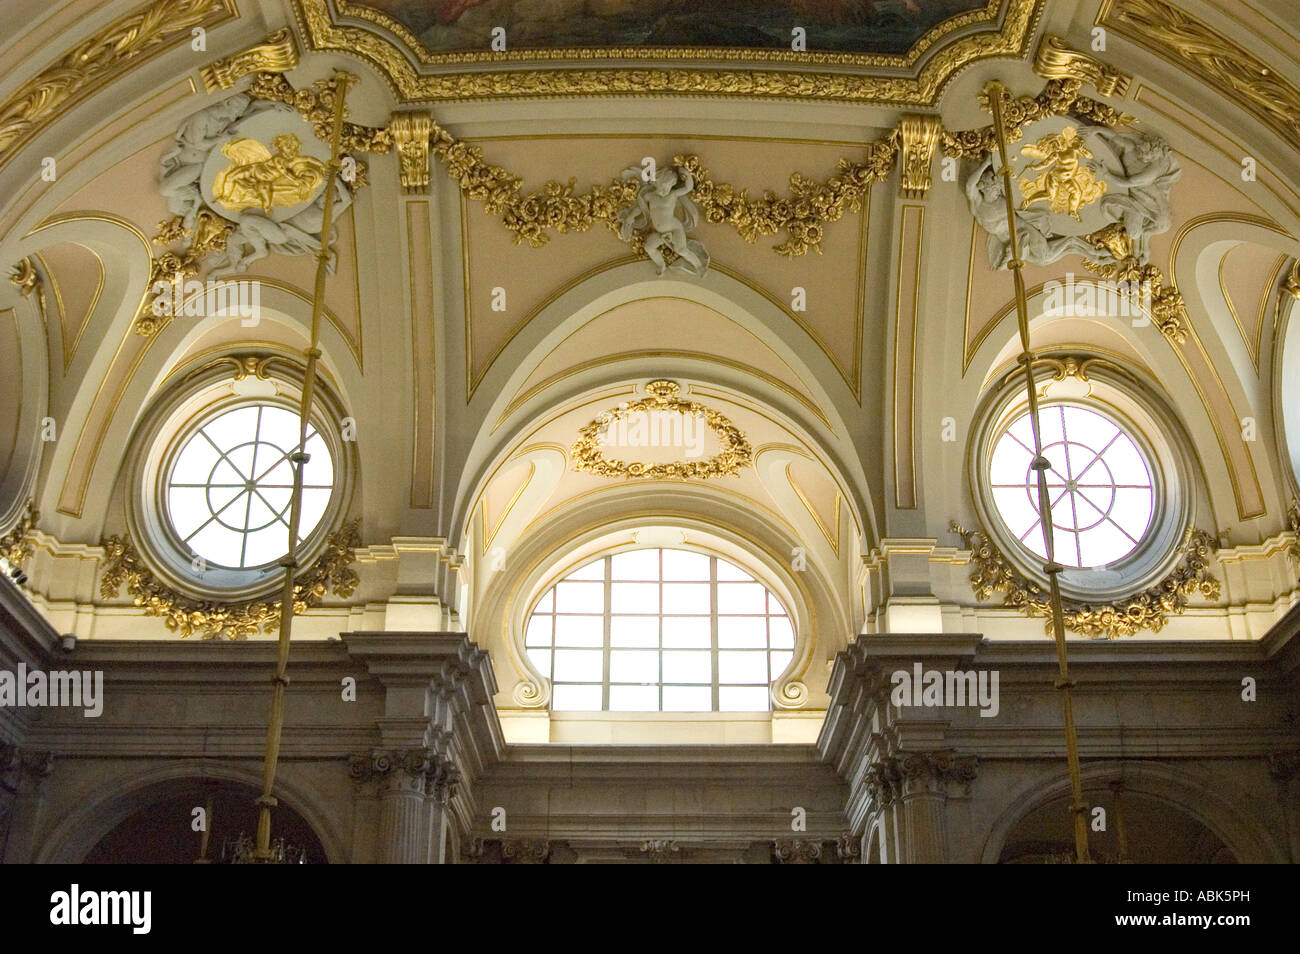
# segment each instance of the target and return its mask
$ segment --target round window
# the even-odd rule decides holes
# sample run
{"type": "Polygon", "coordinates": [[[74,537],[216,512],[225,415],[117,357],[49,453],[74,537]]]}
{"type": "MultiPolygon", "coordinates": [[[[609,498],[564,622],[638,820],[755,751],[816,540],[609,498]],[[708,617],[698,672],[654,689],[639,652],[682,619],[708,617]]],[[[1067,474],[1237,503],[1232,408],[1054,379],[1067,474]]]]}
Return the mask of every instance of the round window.
{"type": "MultiPolygon", "coordinates": [[[[1104,567],[1122,560],[1139,547],[1152,524],[1155,489],[1152,466],[1138,445],[1119,423],[1091,408],[1064,403],[1040,407],[1039,423],[1043,454],[1050,463],[1047,476],[1056,560],[1063,565],[1081,568],[1104,567]]],[[[1032,468],[1034,442],[1030,414],[1026,411],[1011,421],[994,440],[989,460],[989,483],[997,512],[1011,533],[1036,556],[1045,557],[1036,472],[1032,468]]]]}
{"type": "MultiPolygon", "coordinates": [[[[294,474],[290,456],[297,448],[300,432],[299,415],[275,404],[252,404],[221,412],[208,419],[184,437],[168,471],[163,495],[168,522],[182,550],[212,566],[236,570],[259,568],[273,564],[287,553],[294,474]]],[[[311,458],[303,467],[302,505],[298,542],[305,540],[320,523],[329,506],[335,484],[334,460],[327,444],[315,427],[309,425],[304,449],[311,458]]]]}

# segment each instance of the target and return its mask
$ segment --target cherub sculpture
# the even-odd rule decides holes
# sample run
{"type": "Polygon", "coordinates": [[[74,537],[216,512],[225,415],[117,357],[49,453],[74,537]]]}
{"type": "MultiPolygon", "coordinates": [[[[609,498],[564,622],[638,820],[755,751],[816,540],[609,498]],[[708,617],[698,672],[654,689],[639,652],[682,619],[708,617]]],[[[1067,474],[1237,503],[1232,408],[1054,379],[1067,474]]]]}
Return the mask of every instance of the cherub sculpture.
{"type": "MultiPolygon", "coordinates": [[[[661,274],[669,267],[687,272],[698,277],[706,272],[710,258],[702,243],[688,237],[688,231],[699,223],[699,211],[689,196],[695,185],[691,173],[682,167],[673,166],[660,169],[653,180],[644,182],[638,193],[636,206],[625,210],[620,217],[620,235],[626,242],[635,233],[643,233],[642,242],[644,250],[661,274]],[[676,256],[670,267],[663,251],[665,247],[676,256]]],[[[631,167],[621,174],[626,179],[642,177],[642,167],[631,167]]]]}

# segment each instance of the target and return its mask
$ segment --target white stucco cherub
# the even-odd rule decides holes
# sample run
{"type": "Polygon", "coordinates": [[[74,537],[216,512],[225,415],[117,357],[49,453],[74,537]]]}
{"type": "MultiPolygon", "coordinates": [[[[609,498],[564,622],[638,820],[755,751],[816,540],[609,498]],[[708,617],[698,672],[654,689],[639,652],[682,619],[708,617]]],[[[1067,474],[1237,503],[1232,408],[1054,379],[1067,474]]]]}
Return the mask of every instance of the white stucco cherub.
{"type": "MultiPolygon", "coordinates": [[[[637,205],[625,210],[620,217],[620,235],[626,241],[635,233],[643,233],[643,249],[662,275],[669,267],[700,277],[706,272],[710,258],[702,243],[688,237],[688,231],[699,223],[699,211],[689,196],[695,184],[689,171],[679,166],[660,168],[652,181],[643,182],[637,197],[637,205]],[[677,255],[672,265],[668,265],[663,251],[665,247],[677,255]]],[[[624,171],[623,179],[642,178],[642,168],[634,167],[624,171]]]]}

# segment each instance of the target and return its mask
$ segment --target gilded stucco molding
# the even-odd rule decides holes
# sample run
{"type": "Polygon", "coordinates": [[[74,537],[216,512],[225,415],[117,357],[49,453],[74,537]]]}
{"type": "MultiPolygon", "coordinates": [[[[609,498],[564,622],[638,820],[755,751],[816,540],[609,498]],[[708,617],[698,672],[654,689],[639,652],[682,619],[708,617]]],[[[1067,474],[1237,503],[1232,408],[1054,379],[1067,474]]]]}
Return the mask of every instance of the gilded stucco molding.
{"type": "Polygon", "coordinates": [[[1287,518],[1288,526],[1293,536],[1292,542],[1288,545],[1287,552],[1294,561],[1300,564],[1300,504],[1293,498],[1287,510],[1287,518]]]}
{"type": "MultiPolygon", "coordinates": [[[[1131,124],[1134,118],[1111,106],[1082,95],[1083,81],[1077,78],[1050,79],[1038,95],[1007,98],[1002,106],[1009,142],[1018,142],[1022,137],[1024,128],[1034,122],[1054,116],[1067,116],[1112,128],[1131,124]]],[[[951,157],[978,160],[997,149],[996,133],[992,124],[977,129],[952,131],[946,130],[941,134],[940,143],[944,155],[951,157]]],[[[979,99],[981,108],[988,109],[987,93],[981,92],[979,99]]]]}
{"type": "Polygon", "coordinates": [[[403,192],[409,194],[427,194],[431,181],[430,158],[430,139],[432,131],[432,118],[428,112],[403,112],[393,114],[389,127],[400,164],[400,180],[403,192]]]}
{"type": "MultiPolygon", "coordinates": [[[[1187,313],[1183,297],[1158,266],[1140,260],[1132,239],[1120,224],[1112,223],[1081,238],[1098,252],[1099,261],[1084,258],[1084,267],[1105,280],[1122,283],[1121,287],[1140,290],[1147,297],[1153,323],[1172,344],[1181,344],[1187,341],[1187,313]]],[[[1009,142],[1021,141],[1026,127],[1041,120],[1056,116],[1066,116],[1112,129],[1133,125],[1134,118],[1108,105],[1081,95],[1084,80],[1076,77],[1049,79],[1040,93],[1033,97],[1006,97],[1002,104],[1009,142]]],[[[941,135],[941,148],[946,156],[981,161],[997,151],[995,130],[991,125],[977,129],[952,131],[945,130],[941,135]]],[[[980,93],[981,106],[988,108],[987,93],[980,93]]]]}
{"type": "Polygon", "coordinates": [[[7,163],[21,146],[80,99],[139,60],[154,54],[173,41],[190,39],[192,28],[213,26],[237,14],[230,0],[155,0],[134,12],[116,20],[74,47],[53,64],[40,72],[0,104],[0,167],[7,163]]]}
{"type": "Polygon", "coordinates": [[[39,511],[35,508],[33,500],[29,500],[19,522],[7,533],[0,537],[0,555],[15,569],[20,570],[24,563],[34,553],[33,536],[36,522],[39,518],[39,511]]]}
{"type": "Polygon", "coordinates": [[[1132,77],[1097,59],[1088,54],[1072,50],[1061,37],[1049,34],[1042,39],[1035,57],[1033,68],[1038,75],[1046,79],[1074,79],[1093,86],[1101,96],[1125,96],[1132,82],[1132,77]]]}
{"type": "Polygon", "coordinates": [[[1295,300],[1300,302],[1300,259],[1296,259],[1293,263],[1287,275],[1284,279],[1281,286],[1282,290],[1295,300]]]}
{"type": "MultiPolygon", "coordinates": [[[[1170,616],[1182,614],[1193,594],[1217,600],[1221,583],[1209,573],[1209,563],[1216,545],[1210,534],[1191,527],[1184,534],[1181,559],[1167,577],[1150,587],[1125,599],[1102,604],[1064,600],[1064,618],[1067,629],[1085,636],[1110,639],[1135,635],[1144,630],[1161,631],[1170,616]]],[[[965,528],[953,522],[949,530],[961,537],[975,568],[969,579],[976,597],[984,601],[1002,592],[1004,606],[1016,608],[1027,616],[1046,618],[1049,634],[1051,610],[1046,587],[1027,579],[1015,569],[983,531],[965,528]]]]}
{"type": "MultiPolygon", "coordinates": [[[[280,622],[280,600],[233,604],[196,600],[179,593],[157,579],[147,567],[129,537],[112,536],[105,540],[106,562],[100,585],[100,596],[112,600],[124,586],[135,606],[141,607],[148,616],[162,617],[168,629],[177,632],[183,638],[196,634],[205,639],[242,640],[259,633],[273,631],[280,622]]],[[[345,524],[329,537],[324,552],[294,585],[294,612],[300,614],[319,604],[327,592],[343,599],[350,597],[359,581],[351,565],[355,559],[355,549],[360,546],[359,521],[355,520],[345,524]]]]}
{"type": "Polygon", "coordinates": [[[1114,223],[1084,237],[1089,243],[1100,250],[1107,250],[1115,261],[1100,263],[1084,258],[1083,266],[1103,279],[1131,288],[1140,287],[1148,298],[1152,321],[1166,338],[1173,343],[1182,344],[1187,340],[1186,320],[1187,314],[1183,297],[1172,284],[1167,285],[1161,268],[1149,263],[1141,264],[1135,253],[1132,241],[1120,223],[1114,223]]]}
{"type": "Polygon", "coordinates": [[[368,60],[380,70],[402,102],[428,102],[483,98],[674,94],[817,99],[933,107],[946,83],[970,64],[991,57],[1024,57],[1044,4],[1043,0],[1010,0],[1003,15],[1001,0],[991,0],[984,8],[946,19],[901,56],[728,48],[674,48],[652,47],[545,49],[430,54],[411,33],[391,19],[366,7],[343,2],[338,7],[349,22],[337,22],[328,0],[295,0],[294,8],[302,36],[309,49],[350,53],[368,60]],[[541,69],[534,64],[545,60],[582,63],[581,68],[541,69]],[[834,72],[779,68],[795,63],[835,67],[834,72]],[[639,61],[681,61],[682,67],[640,67],[639,61]],[[913,78],[896,75],[923,60],[924,64],[913,78]],[[994,26],[1001,15],[1001,29],[976,32],[981,24],[994,26]],[[737,64],[726,68],[702,65],[720,62],[737,64]]]}
{"type": "Polygon", "coordinates": [[[31,297],[34,293],[43,319],[47,317],[47,304],[44,281],[40,273],[36,268],[30,258],[24,258],[14,265],[10,274],[10,282],[16,286],[23,297],[31,297]]]}
{"type": "Polygon", "coordinates": [[[674,382],[657,379],[646,386],[649,397],[629,402],[601,415],[580,430],[579,438],[571,450],[576,470],[616,479],[704,479],[734,475],[743,467],[752,463],[753,454],[749,442],[735,425],[722,413],[695,401],[689,401],[678,397],[679,386],[674,382]],[[654,464],[605,458],[601,451],[601,435],[611,426],[633,414],[669,413],[702,418],[718,439],[720,446],[718,453],[708,459],[672,461],[654,464]]]}
{"type": "Polygon", "coordinates": [[[281,28],[268,36],[265,41],[203,67],[200,72],[206,92],[231,89],[237,81],[250,74],[261,71],[282,72],[295,68],[299,62],[299,54],[291,32],[288,28],[281,28]]]}
{"type": "Polygon", "coordinates": [[[901,118],[896,134],[900,156],[900,189],[905,199],[924,199],[932,185],[932,162],[942,129],[940,117],[932,115],[908,115],[901,118]]]}
{"type": "Polygon", "coordinates": [[[1284,137],[1292,146],[1300,147],[1300,89],[1252,53],[1220,34],[1209,25],[1164,0],[1113,0],[1105,5],[1097,22],[1203,80],[1245,108],[1284,137]]]}
{"type": "MultiPolygon", "coordinates": [[[[498,216],[517,241],[543,247],[554,233],[584,232],[602,223],[620,238],[621,214],[636,204],[640,181],[620,176],[579,193],[575,181],[548,180],[538,191],[525,194],[523,178],[484,159],[482,148],[460,140],[425,113],[395,113],[388,127],[365,127],[345,122],[343,138],[345,149],[383,154],[397,146],[404,190],[426,190],[428,155],[439,161],[467,199],[482,203],[486,212],[498,216]]],[[[698,155],[676,155],[672,163],[690,173],[694,183],[690,196],[707,222],[732,226],[747,242],[784,232],[786,238],[774,248],[780,255],[795,256],[821,250],[826,224],[861,210],[870,186],[891,174],[900,150],[899,132],[864,145],[864,159],[840,159],[834,174],[821,182],[796,173],[789,175],[790,193],[782,197],[770,191],[751,198],[748,189],[712,180],[698,155]]],[[[259,72],[247,90],[251,96],[292,106],[321,133],[329,118],[332,99],[327,80],[297,90],[280,74],[259,72]]],[[[643,234],[634,232],[622,239],[642,253],[643,234]]]]}

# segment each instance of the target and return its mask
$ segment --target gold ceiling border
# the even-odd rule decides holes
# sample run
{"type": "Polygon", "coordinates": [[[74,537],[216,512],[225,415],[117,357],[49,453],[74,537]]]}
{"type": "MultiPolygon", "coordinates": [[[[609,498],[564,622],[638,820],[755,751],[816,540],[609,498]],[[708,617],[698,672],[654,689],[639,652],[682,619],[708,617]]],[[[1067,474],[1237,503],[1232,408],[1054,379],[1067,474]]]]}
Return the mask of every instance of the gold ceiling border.
{"type": "MultiPolygon", "coordinates": [[[[280,599],[234,604],[196,600],[179,593],[158,580],[144,563],[129,537],[114,535],[103,541],[106,563],[100,585],[100,596],[105,599],[115,599],[123,585],[136,607],[141,607],[148,616],[162,617],[168,629],[179,632],[181,639],[197,634],[204,639],[242,640],[262,632],[272,632],[280,623],[280,599]]],[[[359,519],[343,525],[328,538],[324,552],[294,584],[294,613],[301,614],[319,603],[328,591],[343,600],[351,596],[360,580],[350,566],[355,560],[355,550],[360,546],[359,519]]]]}
{"type": "Polygon", "coordinates": [[[752,448],[740,430],[722,413],[703,404],[678,397],[679,384],[666,380],[655,380],[646,385],[648,397],[625,403],[615,409],[603,412],[579,431],[579,439],[570,450],[577,470],[605,477],[627,479],[704,479],[734,475],[753,460],[752,448]],[[672,412],[703,417],[720,441],[721,449],[712,458],[699,461],[675,461],[653,464],[604,458],[600,450],[599,431],[632,413],[653,411],[672,412]]]}
{"type": "Polygon", "coordinates": [[[400,99],[405,103],[487,98],[671,94],[817,99],[932,107],[946,84],[969,64],[992,57],[1025,57],[1045,0],[1009,0],[998,31],[964,35],[934,51],[931,47],[950,34],[985,23],[996,23],[1002,0],[990,0],[986,7],[945,21],[920,40],[907,55],[895,56],[723,48],[588,48],[445,54],[428,54],[412,34],[382,14],[342,2],[344,14],[368,21],[368,26],[335,22],[328,0],[294,0],[293,9],[306,46],[312,50],[348,53],[366,59],[379,69],[400,99]],[[907,69],[929,53],[916,78],[762,68],[794,62],[853,68],[907,69]],[[721,61],[743,63],[741,68],[692,67],[670,68],[639,67],[642,60],[721,61]],[[540,60],[610,61],[610,66],[551,69],[528,68],[523,64],[540,60]],[[497,65],[511,68],[486,71],[460,69],[431,74],[421,73],[413,63],[433,66],[497,65]]]}
{"type": "Polygon", "coordinates": [[[132,63],[155,54],[174,40],[190,39],[192,28],[199,27],[209,28],[239,15],[232,0],[155,0],[132,13],[115,20],[74,47],[23,85],[0,104],[0,167],[4,166],[20,148],[66,110],[124,71],[132,63]]]}
{"type": "MultiPolygon", "coordinates": [[[[1073,72],[1077,75],[1052,78],[1036,96],[1007,97],[1002,104],[1008,142],[1019,142],[1027,125],[1052,116],[1067,116],[1113,129],[1135,123],[1135,118],[1111,106],[1081,95],[1084,83],[1098,83],[1107,88],[1123,86],[1124,75],[1082,54],[1075,54],[1047,36],[1035,68],[1042,64],[1045,48],[1049,49],[1047,73],[1073,72]]],[[[1084,267],[1104,280],[1120,283],[1138,283],[1148,291],[1152,322],[1171,344],[1186,343],[1188,317],[1183,297],[1158,266],[1138,261],[1130,238],[1116,222],[1083,237],[1093,248],[1110,253],[1114,261],[1096,262],[1084,258],[1084,267]]],[[[945,156],[978,161],[997,150],[995,128],[991,125],[971,130],[943,130],[939,141],[945,156]]],[[[987,109],[987,93],[980,93],[980,105],[987,109]]]]}
{"type": "MultiPolygon", "coordinates": [[[[1161,581],[1127,598],[1106,603],[1088,603],[1071,600],[1064,600],[1064,620],[1067,629],[1085,636],[1110,639],[1132,636],[1143,630],[1161,631],[1170,616],[1182,614],[1192,595],[1198,594],[1208,599],[1218,599],[1221,583],[1209,573],[1209,561],[1216,547],[1212,535],[1190,526],[1185,533],[1181,544],[1182,556],[1171,572],[1161,581]]],[[[1014,568],[985,532],[965,528],[952,521],[950,531],[962,538],[964,547],[970,551],[975,571],[969,579],[977,599],[986,600],[998,593],[1004,594],[1002,605],[1020,610],[1025,616],[1046,618],[1048,633],[1051,628],[1051,610],[1046,588],[1026,578],[1014,568]]]]}
{"type": "Polygon", "coordinates": [[[1245,108],[1261,121],[1276,131],[1293,147],[1300,148],[1300,89],[1249,51],[1220,34],[1210,26],[1164,0],[1106,0],[1095,21],[1171,63],[1200,78],[1245,108]]]}

